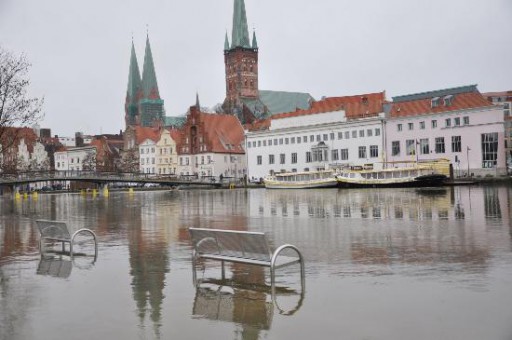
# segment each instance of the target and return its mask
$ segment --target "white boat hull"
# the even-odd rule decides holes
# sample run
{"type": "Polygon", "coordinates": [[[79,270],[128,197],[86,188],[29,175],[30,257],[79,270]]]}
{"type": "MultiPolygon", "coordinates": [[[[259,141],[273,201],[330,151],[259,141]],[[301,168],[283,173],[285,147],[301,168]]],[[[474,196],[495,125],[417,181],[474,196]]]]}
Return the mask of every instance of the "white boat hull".
{"type": "Polygon", "coordinates": [[[302,189],[325,188],[332,188],[338,186],[338,181],[334,178],[331,180],[314,181],[302,182],[284,182],[268,180],[264,180],[265,187],[269,189],[302,189]]]}

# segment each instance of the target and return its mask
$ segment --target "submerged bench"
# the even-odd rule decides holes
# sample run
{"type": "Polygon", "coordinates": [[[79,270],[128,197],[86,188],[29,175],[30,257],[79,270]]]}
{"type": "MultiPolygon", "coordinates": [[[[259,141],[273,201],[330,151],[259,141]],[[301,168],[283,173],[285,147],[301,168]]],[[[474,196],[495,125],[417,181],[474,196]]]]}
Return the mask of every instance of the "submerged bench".
{"type": "Polygon", "coordinates": [[[70,256],[73,256],[73,245],[75,242],[75,237],[80,234],[84,233],[92,235],[94,241],[95,249],[95,258],[97,255],[98,250],[97,247],[97,242],[95,233],[92,230],[84,228],[78,230],[71,235],[69,231],[65,222],[48,220],[37,220],[36,223],[38,227],[40,235],[40,252],[43,253],[43,244],[45,241],[58,242],[62,242],[62,252],[65,253],[66,251],[65,244],[69,242],[69,252],[70,256]]]}
{"type": "Polygon", "coordinates": [[[224,262],[234,262],[269,267],[271,276],[271,284],[273,288],[275,284],[275,269],[299,263],[301,268],[301,279],[302,287],[304,287],[304,277],[305,273],[303,256],[295,246],[288,244],[283,245],[279,247],[272,253],[270,249],[265,234],[260,232],[252,232],[196,228],[189,228],[193,247],[194,283],[196,280],[195,261],[199,258],[221,261],[222,267],[222,276],[224,280],[224,262]],[[279,256],[284,249],[292,249],[297,253],[298,257],[279,256]]]}

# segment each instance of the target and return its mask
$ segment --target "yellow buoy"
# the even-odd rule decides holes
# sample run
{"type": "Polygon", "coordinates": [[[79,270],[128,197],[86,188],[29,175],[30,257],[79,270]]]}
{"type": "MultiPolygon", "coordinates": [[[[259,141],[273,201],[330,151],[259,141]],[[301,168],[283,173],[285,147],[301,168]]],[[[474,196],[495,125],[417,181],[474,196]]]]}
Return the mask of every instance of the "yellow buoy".
{"type": "Polygon", "coordinates": [[[20,198],[21,200],[21,196],[19,192],[16,192],[15,195],[15,199],[19,200],[20,198]]]}
{"type": "Polygon", "coordinates": [[[108,187],[104,187],[103,191],[103,195],[106,197],[110,196],[109,195],[109,192],[108,187]]]}
{"type": "Polygon", "coordinates": [[[34,191],[32,196],[33,196],[34,199],[37,199],[38,197],[38,192],[36,191],[34,191]]]}
{"type": "Polygon", "coordinates": [[[133,188],[129,188],[129,193],[131,194],[135,193],[134,192],[133,188]]]}

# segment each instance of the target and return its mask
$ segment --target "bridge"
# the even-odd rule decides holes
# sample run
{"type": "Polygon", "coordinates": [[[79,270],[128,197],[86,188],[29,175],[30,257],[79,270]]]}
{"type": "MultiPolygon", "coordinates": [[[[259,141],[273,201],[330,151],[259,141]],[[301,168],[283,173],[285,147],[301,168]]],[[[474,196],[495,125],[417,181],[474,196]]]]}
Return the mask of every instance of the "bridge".
{"type": "Polygon", "coordinates": [[[6,173],[0,174],[0,186],[5,186],[14,187],[18,185],[41,182],[69,181],[94,183],[101,186],[113,183],[134,183],[143,185],[146,184],[158,184],[166,186],[197,186],[220,187],[224,185],[228,185],[234,180],[231,178],[223,178],[219,180],[212,176],[199,176],[193,175],[185,176],[136,173],[106,172],[96,171],[31,171],[27,172],[21,172],[9,174],[6,173]]]}

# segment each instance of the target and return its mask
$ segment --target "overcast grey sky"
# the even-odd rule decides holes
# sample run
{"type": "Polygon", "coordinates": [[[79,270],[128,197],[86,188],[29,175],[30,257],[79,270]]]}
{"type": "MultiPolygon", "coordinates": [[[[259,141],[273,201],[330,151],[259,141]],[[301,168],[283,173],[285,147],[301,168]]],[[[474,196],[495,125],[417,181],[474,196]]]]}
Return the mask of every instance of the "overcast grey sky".
{"type": "MultiPolygon", "coordinates": [[[[512,90],[512,0],[249,0],[245,0],[250,29],[256,29],[260,50],[259,89],[308,92],[318,99],[324,96],[342,96],[386,90],[387,97],[478,83],[481,92],[512,90]]],[[[124,108],[132,33],[141,73],[147,24],[162,99],[169,116],[183,114],[195,101],[195,93],[199,92],[202,106],[211,106],[223,101],[225,95],[223,49],[225,32],[231,33],[233,0],[126,0],[120,1],[98,0],[77,1],[63,0],[0,0],[0,45],[16,53],[24,52],[31,63],[31,94],[45,97],[45,118],[41,125],[52,129],[52,134],[71,135],[77,130],[88,134],[115,133],[124,128],[124,108]]]]}

